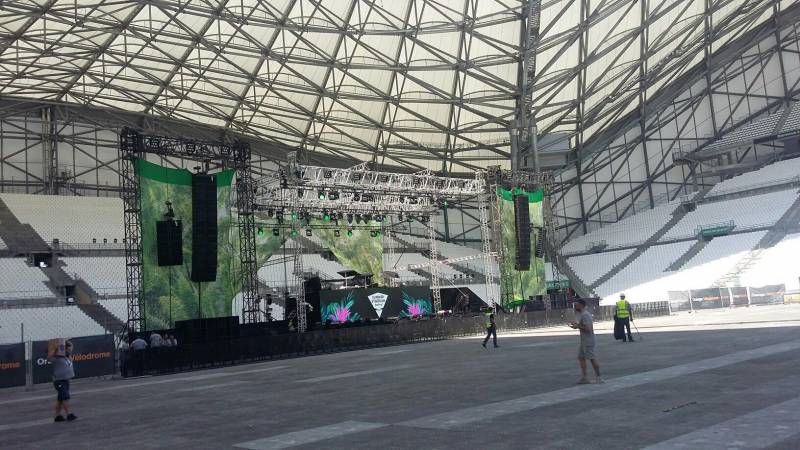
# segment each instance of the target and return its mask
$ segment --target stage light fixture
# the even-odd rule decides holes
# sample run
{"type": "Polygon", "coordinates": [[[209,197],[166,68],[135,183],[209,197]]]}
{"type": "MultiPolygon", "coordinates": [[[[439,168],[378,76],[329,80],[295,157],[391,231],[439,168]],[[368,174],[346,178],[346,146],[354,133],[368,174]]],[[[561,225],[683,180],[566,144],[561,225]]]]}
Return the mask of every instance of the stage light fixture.
{"type": "Polygon", "coordinates": [[[291,216],[292,220],[297,220],[298,218],[298,213],[296,212],[292,212],[291,216]]]}
{"type": "Polygon", "coordinates": [[[353,231],[352,229],[348,229],[347,234],[348,237],[352,237],[353,235],[353,231]]]}
{"type": "Polygon", "coordinates": [[[298,198],[303,198],[304,194],[304,190],[303,189],[299,189],[298,188],[297,193],[298,198]]]}
{"type": "Polygon", "coordinates": [[[296,230],[292,230],[290,234],[292,237],[296,237],[298,234],[296,230]]]}
{"type": "Polygon", "coordinates": [[[305,231],[306,236],[311,237],[312,235],[312,230],[310,229],[306,229],[306,233],[305,231]]]}
{"type": "Polygon", "coordinates": [[[328,170],[324,170],[323,175],[326,179],[332,178],[332,171],[328,170]]]}
{"type": "Polygon", "coordinates": [[[385,174],[381,174],[379,177],[379,181],[382,183],[387,183],[389,180],[389,176],[385,174]]]}
{"type": "Polygon", "coordinates": [[[353,180],[355,181],[359,181],[362,179],[362,175],[360,172],[357,172],[353,173],[353,180]]]}
{"type": "Polygon", "coordinates": [[[326,197],[325,192],[323,190],[319,190],[318,193],[318,197],[320,200],[324,200],[326,197]]]}
{"type": "Polygon", "coordinates": [[[280,230],[277,228],[273,228],[272,231],[273,236],[279,236],[280,234],[280,230]]]}
{"type": "Polygon", "coordinates": [[[360,224],[362,219],[362,216],[360,214],[356,214],[355,216],[355,220],[357,224],[360,224]]]}
{"type": "Polygon", "coordinates": [[[344,218],[344,214],[340,212],[338,213],[337,214],[337,218],[340,220],[344,218]]]}
{"type": "Polygon", "coordinates": [[[340,230],[336,229],[334,231],[334,236],[336,237],[340,237],[341,233],[340,234],[340,230]]]}
{"type": "Polygon", "coordinates": [[[406,220],[406,221],[410,223],[413,222],[413,218],[412,216],[408,216],[406,220]]]}
{"type": "Polygon", "coordinates": [[[339,197],[339,195],[337,191],[330,191],[328,195],[328,199],[331,200],[337,200],[339,197]]]}
{"type": "Polygon", "coordinates": [[[383,222],[384,220],[384,216],[380,214],[376,214],[374,217],[374,220],[378,222],[383,222]]]}
{"type": "Polygon", "coordinates": [[[376,231],[372,230],[370,232],[370,236],[374,238],[374,237],[378,236],[377,235],[376,231]]]}
{"type": "Polygon", "coordinates": [[[258,227],[257,232],[257,233],[259,237],[263,237],[265,233],[263,227],[258,227]]]}
{"type": "Polygon", "coordinates": [[[323,220],[327,222],[329,222],[331,221],[331,217],[329,213],[327,211],[323,213],[323,220]]]}
{"type": "Polygon", "coordinates": [[[360,201],[361,199],[361,194],[357,193],[354,193],[353,197],[353,201],[360,201]]]}
{"type": "Polygon", "coordinates": [[[275,212],[274,209],[269,209],[268,212],[268,217],[271,218],[273,217],[275,212]]]}
{"type": "Polygon", "coordinates": [[[372,215],[370,214],[365,214],[363,217],[364,221],[367,222],[371,221],[372,219],[372,215]]]}
{"type": "Polygon", "coordinates": [[[347,222],[350,224],[352,224],[353,220],[353,214],[347,214],[347,222]]]}

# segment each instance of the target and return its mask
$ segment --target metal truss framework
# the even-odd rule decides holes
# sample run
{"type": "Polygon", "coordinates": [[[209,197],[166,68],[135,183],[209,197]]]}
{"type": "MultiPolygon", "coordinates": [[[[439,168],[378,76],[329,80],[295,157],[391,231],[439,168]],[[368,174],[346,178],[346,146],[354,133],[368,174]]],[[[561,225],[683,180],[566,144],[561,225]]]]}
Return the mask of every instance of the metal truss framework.
{"type": "Polygon", "coordinates": [[[240,239],[240,251],[241,291],[243,298],[243,322],[248,323],[259,322],[259,305],[253,205],[254,187],[251,174],[251,150],[246,144],[238,143],[231,145],[185,139],[177,139],[160,136],[143,135],[133,129],[125,128],[120,134],[119,148],[123,163],[120,182],[124,206],[125,250],[127,283],[128,331],[146,331],[146,317],[142,305],[143,294],[142,277],[142,249],[140,188],[134,165],[135,161],[148,153],[167,157],[179,157],[201,162],[213,162],[234,168],[236,172],[236,202],[240,239]]]}
{"type": "MultiPolygon", "coordinates": [[[[717,21],[713,13],[716,2],[708,2],[697,26],[702,26],[702,39],[692,46],[681,47],[676,57],[697,62],[672,75],[658,91],[637,88],[636,109],[605,126],[604,130],[591,136],[577,153],[573,166],[558,173],[552,202],[559,224],[561,242],[627,216],[708,186],[720,179],[703,173],[710,165],[673,163],[673,154],[700,152],[728,133],[796,102],[800,93],[800,79],[787,68],[797,66],[800,50],[797,23],[800,18],[800,5],[782,6],[782,2],[750,3],[742,6],[747,16],[757,11],[770,18],[757,26],[735,34],[722,46],[715,43],[724,24],[717,21]]],[[[771,162],[785,150],[781,145],[767,143],[732,150],[719,158],[718,164],[743,164],[744,170],[771,162]]],[[[652,83],[646,66],[644,88],[652,83]]]]}
{"type": "MultiPolygon", "coordinates": [[[[552,198],[563,240],[705,184],[694,176],[703,168],[675,167],[667,155],[683,145],[699,148],[756,117],[797,98],[798,86],[790,74],[797,68],[799,4],[774,0],[609,0],[502,1],[498,0],[336,1],[289,0],[282,2],[145,2],[100,0],[92,2],[48,3],[4,2],[0,9],[0,58],[9,63],[0,68],[0,134],[6,148],[0,148],[0,186],[3,190],[88,195],[118,195],[123,186],[115,183],[124,166],[116,147],[120,127],[131,126],[150,134],[197,137],[208,141],[245,139],[252,146],[255,175],[274,170],[290,150],[300,149],[303,163],[337,168],[366,160],[386,169],[411,172],[428,168],[448,174],[469,173],[492,164],[509,164],[511,144],[522,114],[534,119],[539,135],[564,132],[571,142],[567,169],[559,174],[552,198]],[[780,90],[761,89],[775,73],[780,90]],[[538,29],[533,13],[538,2],[538,29]]],[[[732,159],[746,159],[770,149],[756,147],[730,155],[732,159]]],[[[479,228],[478,211],[464,210],[479,228]]],[[[444,220],[444,239],[460,238],[449,233],[444,220]]]]}
{"type": "MultiPolygon", "coordinates": [[[[487,196],[486,174],[478,171],[472,180],[439,176],[427,171],[410,174],[402,174],[374,171],[365,163],[346,169],[325,168],[299,164],[296,153],[289,153],[287,166],[275,174],[258,181],[254,203],[257,209],[271,213],[284,221],[289,215],[293,216],[288,225],[299,235],[301,220],[294,220],[295,214],[313,214],[339,218],[345,214],[362,213],[368,215],[365,221],[384,214],[411,217],[426,223],[430,259],[435,262],[439,260],[437,218],[439,209],[449,202],[459,202],[487,196]]],[[[302,267],[298,262],[302,257],[301,243],[295,243],[294,277],[300,277],[296,284],[298,331],[305,332],[305,310],[300,306],[305,304],[302,267]]],[[[430,265],[432,295],[434,307],[437,312],[441,310],[441,286],[438,262],[430,265]]],[[[486,263],[487,280],[493,280],[492,265],[486,263]]],[[[385,226],[381,217],[381,230],[392,229],[385,226]]],[[[392,241],[389,248],[391,257],[394,252],[392,241]]],[[[489,238],[487,232],[483,238],[487,243],[489,238]]],[[[384,243],[390,238],[384,234],[384,243]]]]}

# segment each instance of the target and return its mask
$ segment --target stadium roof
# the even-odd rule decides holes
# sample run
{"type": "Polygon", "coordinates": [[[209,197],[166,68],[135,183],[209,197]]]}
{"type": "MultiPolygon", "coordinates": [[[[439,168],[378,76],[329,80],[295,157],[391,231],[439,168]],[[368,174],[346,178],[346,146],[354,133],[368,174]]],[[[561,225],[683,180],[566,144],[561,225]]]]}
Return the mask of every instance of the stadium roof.
{"type": "MultiPolygon", "coordinates": [[[[523,11],[528,2],[508,0],[392,0],[82,1],[63,2],[51,1],[4,1],[0,10],[0,97],[46,102],[58,102],[113,109],[226,129],[286,146],[352,159],[371,159],[390,165],[458,171],[508,162],[511,131],[524,78],[522,58],[527,43],[523,11]]],[[[774,0],[542,0],[532,107],[541,133],[564,132],[588,140],[621,119],[655,93],[701,62],[709,50],[715,51],[772,16],[774,0]]]]}

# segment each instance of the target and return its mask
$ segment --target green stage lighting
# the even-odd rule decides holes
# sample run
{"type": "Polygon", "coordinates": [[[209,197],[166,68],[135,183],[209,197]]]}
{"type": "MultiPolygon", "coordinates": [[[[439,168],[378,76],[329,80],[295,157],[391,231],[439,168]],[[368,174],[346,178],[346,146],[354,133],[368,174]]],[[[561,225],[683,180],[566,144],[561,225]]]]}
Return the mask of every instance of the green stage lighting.
{"type": "Polygon", "coordinates": [[[291,236],[294,237],[296,237],[298,234],[296,230],[292,230],[291,232],[291,236]]]}
{"type": "Polygon", "coordinates": [[[353,232],[352,229],[348,229],[347,234],[348,237],[352,237],[353,236],[353,232]]]}
{"type": "Polygon", "coordinates": [[[326,214],[328,213],[324,214],[323,219],[324,221],[328,222],[332,219],[331,218],[330,214],[326,214]]]}
{"type": "Polygon", "coordinates": [[[298,218],[298,214],[296,212],[292,212],[291,216],[292,220],[297,220],[298,218]]]}
{"type": "Polygon", "coordinates": [[[263,227],[258,227],[257,232],[257,234],[259,237],[263,237],[265,233],[263,227]]]}

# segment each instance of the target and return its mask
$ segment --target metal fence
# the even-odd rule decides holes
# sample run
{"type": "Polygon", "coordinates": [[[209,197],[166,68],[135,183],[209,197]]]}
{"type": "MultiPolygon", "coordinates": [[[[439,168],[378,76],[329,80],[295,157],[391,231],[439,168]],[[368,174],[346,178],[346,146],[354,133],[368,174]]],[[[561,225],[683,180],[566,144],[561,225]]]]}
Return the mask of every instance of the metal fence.
{"type": "MultiPolygon", "coordinates": [[[[455,316],[416,320],[401,320],[395,323],[324,328],[303,333],[292,333],[267,336],[252,336],[232,338],[213,342],[195,343],[182,343],[177,347],[158,348],[139,351],[124,351],[120,358],[122,375],[127,376],[183,371],[251,362],[287,358],[445,339],[479,334],[485,332],[485,315],[455,316]]],[[[495,319],[499,329],[506,331],[564,325],[575,319],[571,309],[559,309],[510,314],[498,314],[495,319]]],[[[632,305],[635,317],[650,317],[670,314],[667,301],[632,305]]],[[[613,306],[594,307],[595,321],[611,320],[613,316],[613,306]]]]}

